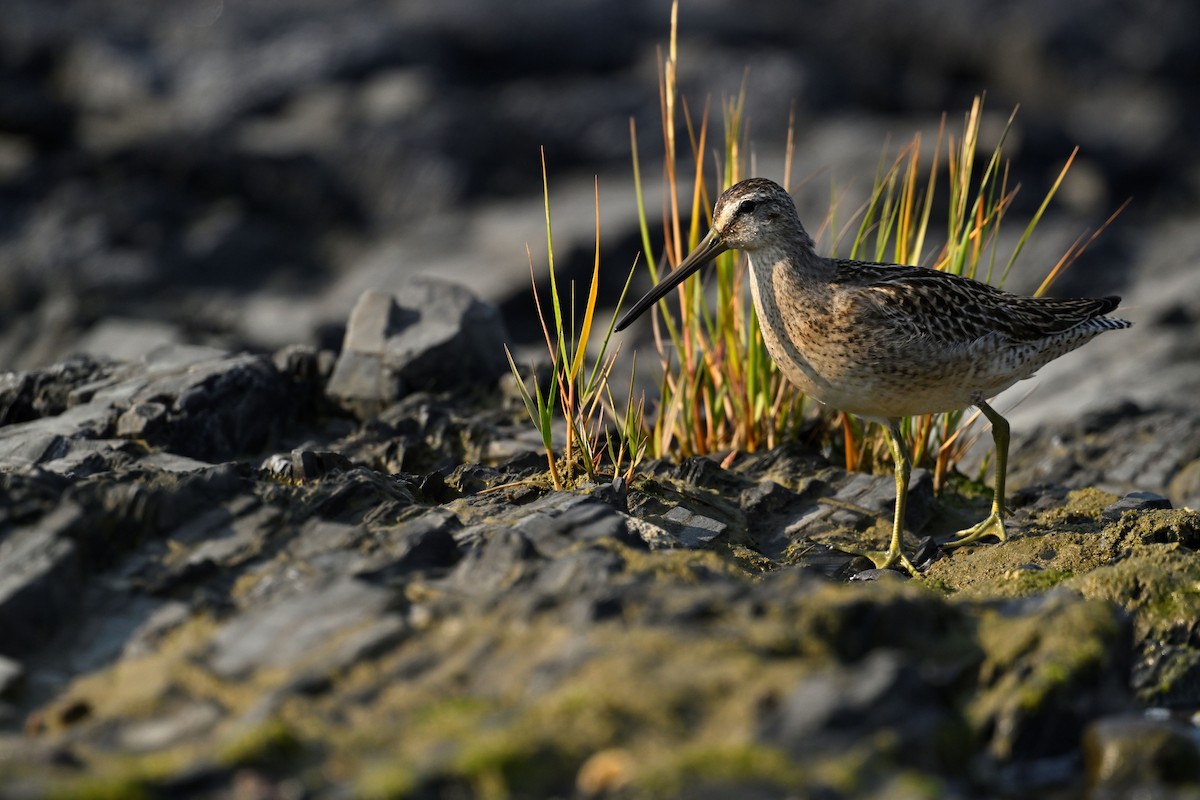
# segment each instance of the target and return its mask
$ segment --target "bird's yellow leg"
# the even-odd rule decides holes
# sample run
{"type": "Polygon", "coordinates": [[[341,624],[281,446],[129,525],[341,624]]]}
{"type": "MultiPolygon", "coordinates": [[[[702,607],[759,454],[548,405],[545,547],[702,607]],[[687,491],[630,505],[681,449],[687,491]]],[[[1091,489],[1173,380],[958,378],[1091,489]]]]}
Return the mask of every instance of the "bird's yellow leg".
{"type": "Polygon", "coordinates": [[[985,402],[981,400],[975,404],[991,423],[995,449],[995,465],[994,494],[990,516],[974,526],[957,532],[953,540],[942,545],[943,548],[953,548],[974,542],[987,536],[993,536],[1002,541],[1006,540],[1006,532],[1003,519],[1005,514],[1004,503],[1006,474],[1010,437],[1010,428],[1008,422],[985,402]]]}
{"type": "Polygon", "coordinates": [[[902,552],[901,543],[909,481],[911,472],[911,461],[905,448],[901,434],[898,419],[889,419],[886,425],[889,444],[895,465],[896,499],[893,522],[893,528],[889,546],[886,551],[854,551],[859,555],[867,557],[880,569],[889,568],[898,564],[910,574],[916,576],[918,572],[911,562],[902,552]]]}

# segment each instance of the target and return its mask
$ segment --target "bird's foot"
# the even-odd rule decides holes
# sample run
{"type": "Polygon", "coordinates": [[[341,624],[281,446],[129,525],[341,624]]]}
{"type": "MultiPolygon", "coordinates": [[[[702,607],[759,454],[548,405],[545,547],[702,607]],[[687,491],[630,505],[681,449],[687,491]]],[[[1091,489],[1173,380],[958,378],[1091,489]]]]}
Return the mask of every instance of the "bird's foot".
{"type": "Polygon", "coordinates": [[[876,551],[841,548],[846,552],[867,558],[879,569],[888,569],[898,565],[914,577],[920,574],[915,567],[899,548],[895,548],[884,551],[876,551]]]}
{"type": "Polygon", "coordinates": [[[994,536],[1000,541],[1005,541],[1007,537],[1004,523],[1002,517],[997,513],[992,513],[988,518],[972,527],[957,532],[952,540],[941,545],[942,548],[954,548],[973,543],[987,536],[994,536]]]}

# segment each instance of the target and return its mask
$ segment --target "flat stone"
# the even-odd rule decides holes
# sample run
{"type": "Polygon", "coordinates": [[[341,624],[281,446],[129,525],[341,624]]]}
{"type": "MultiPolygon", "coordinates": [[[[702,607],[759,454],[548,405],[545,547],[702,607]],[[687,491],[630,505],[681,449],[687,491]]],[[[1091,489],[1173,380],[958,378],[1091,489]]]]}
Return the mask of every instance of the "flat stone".
{"type": "MultiPolygon", "coordinates": [[[[824,543],[823,534],[839,527],[855,529],[869,527],[881,519],[890,520],[894,509],[896,493],[894,477],[887,475],[870,475],[859,473],[842,473],[829,486],[834,490],[815,500],[792,504],[797,509],[790,514],[785,530],[786,535],[792,540],[805,537],[824,543]]],[[[927,524],[932,514],[933,500],[932,475],[926,470],[913,470],[906,509],[906,528],[911,531],[918,531],[927,524]]]]}
{"type": "Polygon", "coordinates": [[[894,569],[889,569],[869,568],[856,573],[850,577],[850,581],[862,582],[881,581],[885,580],[892,581],[904,581],[909,577],[894,569]]]}
{"type": "Polygon", "coordinates": [[[749,514],[757,515],[778,513],[785,510],[796,498],[795,493],[773,481],[767,480],[756,483],[752,488],[743,491],[739,498],[739,505],[749,514]]]}
{"type": "Polygon", "coordinates": [[[317,556],[332,552],[342,552],[348,555],[357,555],[360,559],[366,553],[349,553],[369,535],[362,525],[337,522],[318,518],[313,518],[306,521],[295,538],[288,543],[288,551],[297,559],[308,561],[317,556]]]}
{"type": "Polygon", "coordinates": [[[1126,494],[1117,501],[1101,511],[1101,521],[1106,522],[1112,522],[1118,520],[1126,511],[1137,511],[1153,509],[1169,509],[1173,507],[1169,498],[1153,492],[1139,491],[1126,494]]]}
{"type": "MultiPolygon", "coordinates": [[[[105,402],[90,402],[66,410],[57,415],[0,427],[0,468],[8,469],[40,465],[71,458],[80,448],[84,449],[83,458],[95,452],[94,446],[79,441],[102,438],[105,432],[112,429],[118,411],[105,402]]],[[[81,456],[77,455],[71,460],[62,463],[76,463],[81,456]]]]}
{"type": "Polygon", "coordinates": [[[387,615],[392,596],[390,592],[353,578],[329,578],[302,585],[266,606],[250,609],[224,624],[214,636],[208,662],[215,673],[227,679],[244,678],[256,670],[278,668],[291,669],[319,660],[334,652],[343,639],[362,627],[376,624],[387,615]]]}
{"type": "Polygon", "coordinates": [[[642,546],[642,540],[629,532],[626,522],[627,516],[593,494],[581,494],[570,492],[553,492],[527,505],[510,511],[512,527],[526,535],[544,556],[553,556],[582,542],[605,538],[612,538],[632,546],[642,546]]]}
{"type": "Polygon", "coordinates": [[[137,460],[138,466],[165,472],[182,474],[200,472],[215,467],[212,463],[163,451],[155,451],[141,457],[137,460]]]}
{"type": "Polygon", "coordinates": [[[668,524],[667,529],[683,547],[691,548],[702,547],[726,531],[728,525],[715,519],[694,512],[682,506],[674,506],[661,519],[668,524]]]}
{"type": "Polygon", "coordinates": [[[162,603],[147,615],[141,623],[130,632],[122,645],[121,657],[132,659],[143,658],[153,653],[165,636],[186,622],[192,612],[189,604],[178,600],[169,600],[162,603]]]}
{"type": "Polygon", "coordinates": [[[381,508],[400,509],[407,508],[417,502],[410,484],[400,476],[392,476],[362,467],[354,467],[347,470],[333,473],[321,480],[310,483],[312,513],[327,519],[333,519],[345,522],[357,522],[369,515],[378,518],[381,508]]]}

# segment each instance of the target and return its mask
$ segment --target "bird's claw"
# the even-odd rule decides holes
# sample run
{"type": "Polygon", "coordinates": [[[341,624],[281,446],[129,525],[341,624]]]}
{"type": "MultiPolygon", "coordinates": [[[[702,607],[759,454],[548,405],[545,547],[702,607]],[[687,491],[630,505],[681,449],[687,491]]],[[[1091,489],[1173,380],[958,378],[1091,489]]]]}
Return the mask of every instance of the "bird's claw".
{"type": "Polygon", "coordinates": [[[871,561],[879,569],[888,569],[898,565],[915,578],[920,573],[900,549],[892,549],[881,551],[846,549],[845,552],[864,557],[871,561]]]}
{"type": "Polygon", "coordinates": [[[993,512],[988,518],[970,528],[959,531],[955,534],[953,539],[941,545],[944,549],[954,548],[973,543],[987,536],[994,536],[1000,541],[1005,541],[1007,538],[1005,526],[1002,518],[999,513],[993,512]]]}

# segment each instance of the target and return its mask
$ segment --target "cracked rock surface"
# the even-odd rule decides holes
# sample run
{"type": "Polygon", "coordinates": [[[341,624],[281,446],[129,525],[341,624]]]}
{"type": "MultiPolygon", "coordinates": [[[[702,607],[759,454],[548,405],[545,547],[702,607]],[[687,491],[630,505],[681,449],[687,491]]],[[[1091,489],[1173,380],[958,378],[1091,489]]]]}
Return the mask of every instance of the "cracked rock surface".
{"type": "Polygon", "coordinates": [[[930,554],[918,579],[879,569],[839,548],[879,547],[889,532],[893,476],[847,473],[801,443],[725,458],[643,463],[632,480],[576,481],[568,491],[548,488],[544,457],[519,445],[527,427],[519,399],[469,388],[497,384],[489,367],[459,370],[460,388],[411,389],[362,422],[327,394],[334,356],[297,346],[266,357],[172,344],[136,362],[84,358],[2,378],[0,394],[0,798],[107,796],[492,797],[601,796],[1058,797],[1092,787],[1108,792],[1169,791],[1197,779],[1200,759],[1186,716],[1200,704],[1200,647],[1193,634],[1200,611],[1200,515],[1186,508],[1197,456],[1182,439],[1163,443],[1152,432],[1196,425],[1186,411],[1128,406],[1024,439],[1014,448],[1011,540],[940,553],[935,544],[987,509],[988,494],[961,478],[936,497],[928,474],[913,475],[906,547],[930,554]]]}

